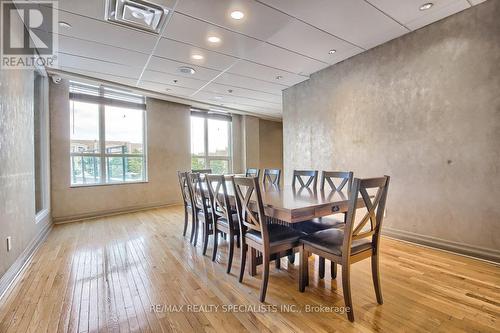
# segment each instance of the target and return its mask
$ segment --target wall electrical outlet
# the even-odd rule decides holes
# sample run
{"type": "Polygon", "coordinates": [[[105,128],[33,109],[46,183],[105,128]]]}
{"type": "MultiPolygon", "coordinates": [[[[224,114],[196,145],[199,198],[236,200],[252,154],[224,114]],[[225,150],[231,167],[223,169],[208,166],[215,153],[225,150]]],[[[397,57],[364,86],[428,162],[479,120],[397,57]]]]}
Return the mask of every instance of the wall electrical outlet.
{"type": "Polygon", "coordinates": [[[7,252],[10,252],[12,248],[12,241],[11,236],[10,236],[6,238],[7,246],[7,252]]]}

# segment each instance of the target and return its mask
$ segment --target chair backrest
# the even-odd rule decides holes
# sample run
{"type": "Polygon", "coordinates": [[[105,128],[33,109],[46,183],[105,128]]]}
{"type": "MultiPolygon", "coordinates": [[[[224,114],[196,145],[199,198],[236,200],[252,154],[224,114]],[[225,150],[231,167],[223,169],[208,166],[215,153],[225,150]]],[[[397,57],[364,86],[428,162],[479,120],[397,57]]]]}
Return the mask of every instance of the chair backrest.
{"type": "Polygon", "coordinates": [[[205,180],[209,191],[209,195],[213,217],[214,217],[214,221],[220,217],[227,219],[230,227],[234,229],[234,223],[238,222],[232,220],[231,207],[230,201],[227,189],[226,180],[231,180],[232,177],[227,177],[223,175],[207,175],[205,180]]]}
{"type": "Polygon", "coordinates": [[[191,188],[193,204],[193,208],[196,208],[200,210],[207,216],[209,215],[209,211],[207,203],[207,198],[201,177],[200,173],[189,173],[189,177],[191,188]]]}
{"type": "Polygon", "coordinates": [[[241,230],[248,228],[261,232],[264,244],[269,244],[269,238],[267,226],[267,220],[265,215],[261,192],[257,178],[249,177],[232,177],[237,211],[241,230]]]}
{"type": "Polygon", "coordinates": [[[332,190],[340,192],[344,189],[345,185],[347,185],[347,191],[350,192],[352,187],[353,176],[353,172],[344,172],[326,171],[322,171],[321,178],[320,189],[324,191],[325,185],[327,182],[331,189],[332,190]],[[339,184],[335,186],[335,180],[341,180],[339,184]]]}
{"type": "Polygon", "coordinates": [[[178,171],[178,177],[181,190],[182,197],[183,199],[184,205],[193,205],[191,189],[188,177],[189,172],[184,172],[178,171]]]}
{"type": "Polygon", "coordinates": [[[248,177],[255,177],[259,178],[260,174],[260,169],[256,168],[248,168],[247,167],[245,176],[248,177]]]}
{"type": "Polygon", "coordinates": [[[194,169],[190,171],[193,173],[206,174],[210,174],[212,173],[212,169],[194,169]]]}
{"type": "Polygon", "coordinates": [[[352,190],[349,197],[349,206],[344,231],[345,233],[343,243],[343,253],[350,253],[352,241],[363,238],[372,237],[372,244],[374,251],[377,251],[381,227],[383,219],[390,178],[389,176],[383,176],[385,177],[362,179],[355,178],[353,184],[352,190]],[[358,211],[362,211],[364,208],[357,208],[357,203],[360,195],[365,206],[366,214],[356,222],[356,215],[358,211]],[[371,190],[375,192],[372,196],[367,191],[371,190]]]}
{"type": "Polygon", "coordinates": [[[299,183],[300,187],[308,187],[312,185],[312,189],[316,189],[317,184],[318,172],[317,170],[294,170],[293,173],[292,186],[295,187],[296,185],[296,181],[299,183]],[[302,178],[302,177],[307,177],[305,183],[302,178]]]}
{"type": "Polygon", "coordinates": [[[263,184],[266,184],[279,185],[281,174],[281,170],[279,169],[264,169],[263,179],[262,180],[263,184]]]}

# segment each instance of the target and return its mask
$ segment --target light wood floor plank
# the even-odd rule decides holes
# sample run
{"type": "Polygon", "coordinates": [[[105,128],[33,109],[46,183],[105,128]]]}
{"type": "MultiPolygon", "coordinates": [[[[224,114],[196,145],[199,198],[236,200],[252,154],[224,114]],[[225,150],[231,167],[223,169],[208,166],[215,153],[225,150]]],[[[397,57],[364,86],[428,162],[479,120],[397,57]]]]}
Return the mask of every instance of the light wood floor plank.
{"type": "Polygon", "coordinates": [[[245,276],[242,284],[238,283],[239,249],[236,249],[231,274],[226,274],[227,244],[222,240],[216,262],[211,261],[211,243],[206,256],[201,255],[201,240],[196,248],[189,243],[189,237],[182,237],[183,208],[170,207],[55,226],[45,241],[0,304],[0,332],[282,332],[429,332],[500,332],[500,266],[390,239],[382,238],[380,266],[384,305],[377,305],[372,283],[369,260],[353,265],[351,276],[356,322],[350,324],[345,314],[314,312],[305,312],[305,306],[344,307],[340,269],[336,280],[329,277],[330,265],[327,261],[325,279],[318,279],[318,264],[314,257],[310,258],[310,284],[305,293],[298,293],[298,267],[283,259],[279,270],[272,264],[266,306],[275,306],[276,311],[259,311],[260,267],[256,277],[245,276]],[[194,305],[217,306],[219,311],[197,311],[186,308],[194,305]],[[182,311],[152,311],[153,306],[183,306],[182,311]],[[255,311],[244,311],[243,307],[226,312],[223,306],[253,306],[255,311]],[[286,312],[282,306],[297,310],[286,312]]]}

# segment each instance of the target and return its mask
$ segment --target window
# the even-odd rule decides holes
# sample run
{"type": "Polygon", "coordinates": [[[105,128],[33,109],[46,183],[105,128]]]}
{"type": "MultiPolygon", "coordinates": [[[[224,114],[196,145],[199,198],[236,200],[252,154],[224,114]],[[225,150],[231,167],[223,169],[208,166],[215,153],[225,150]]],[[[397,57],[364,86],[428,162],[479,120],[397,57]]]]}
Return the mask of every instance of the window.
{"type": "Polygon", "coordinates": [[[41,221],[49,214],[50,200],[49,182],[50,172],[49,160],[48,135],[49,131],[48,102],[47,78],[42,70],[38,69],[34,71],[33,117],[34,129],[34,176],[35,198],[35,219],[36,223],[41,221]]]}
{"type": "Polygon", "coordinates": [[[128,92],[101,86],[70,82],[70,93],[71,181],[72,185],[114,184],[119,183],[146,181],[146,156],[145,131],[146,117],[144,97],[128,92]]]}
{"type": "Polygon", "coordinates": [[[192,169],[201,169],[210,168],[214,173],[221,174],[226,174],[232,172],[231,145],[231,117],[225,115],[213,114],[196,111],[192,111],[191,116],[191,150],[192,160],[191,165],[192,169]]]}

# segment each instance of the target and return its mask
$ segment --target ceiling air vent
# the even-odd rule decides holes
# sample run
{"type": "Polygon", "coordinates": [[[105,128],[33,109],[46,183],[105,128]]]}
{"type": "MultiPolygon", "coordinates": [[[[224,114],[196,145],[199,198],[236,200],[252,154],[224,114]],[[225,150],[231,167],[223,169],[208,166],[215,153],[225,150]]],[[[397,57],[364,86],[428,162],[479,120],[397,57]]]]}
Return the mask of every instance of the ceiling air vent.
{"type": "Polygon", "coordinates": [[[106,7],[106,20],[131,27],[158,33],[166,21],[170,10],[159,5],[143,0],[107,0],[106,7]]]}

